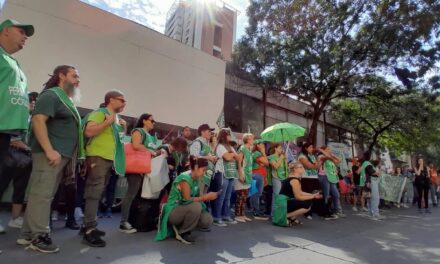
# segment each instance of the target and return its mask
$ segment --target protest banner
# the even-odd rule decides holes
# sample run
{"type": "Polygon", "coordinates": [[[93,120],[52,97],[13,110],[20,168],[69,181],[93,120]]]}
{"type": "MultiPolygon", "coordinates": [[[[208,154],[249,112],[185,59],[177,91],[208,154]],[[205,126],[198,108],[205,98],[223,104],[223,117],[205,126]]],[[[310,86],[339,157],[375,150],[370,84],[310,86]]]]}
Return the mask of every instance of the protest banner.
{"type": "Polygon", "coordinates": [[[386,201],[394,202],[398,202],[401,200],[402,194],[403,191],[406,185],[406,178],[384,174],[383,173],[380,177],[379,188],[380,198],[386,201]]]}

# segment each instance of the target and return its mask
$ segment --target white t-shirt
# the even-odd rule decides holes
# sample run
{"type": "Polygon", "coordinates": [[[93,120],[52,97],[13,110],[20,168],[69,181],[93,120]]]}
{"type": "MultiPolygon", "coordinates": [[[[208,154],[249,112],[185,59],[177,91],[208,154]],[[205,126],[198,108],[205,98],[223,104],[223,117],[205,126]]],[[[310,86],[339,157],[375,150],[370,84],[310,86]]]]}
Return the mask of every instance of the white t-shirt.
{"type": "MultiPolygon", "coordinates": [[[[222,144],[218,144],[216,148],[216,152],[215,155],[219,158],[217,162],[216,161],[215,171],[218,172],[224,173],[223,155],[226,153],[228,153],[228,151],[222,144]]],[[[234,151],[236,150],[232,149],[234,153],[236,152],[234,151]]]]}

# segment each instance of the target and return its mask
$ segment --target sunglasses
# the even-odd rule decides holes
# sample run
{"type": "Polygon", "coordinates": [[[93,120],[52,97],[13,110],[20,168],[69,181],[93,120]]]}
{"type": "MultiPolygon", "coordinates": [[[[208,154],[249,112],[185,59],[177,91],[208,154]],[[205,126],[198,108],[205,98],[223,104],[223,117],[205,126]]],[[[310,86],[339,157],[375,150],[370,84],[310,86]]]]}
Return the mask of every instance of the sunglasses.
{"type": "Polygon", "coordinates": [[[149,119],[147,120],[154,124],[155,123],[157,122],[153,119],[149,119]]]}
{"type": "Polygon", "coordinates": [[[126,103],[127,101],[125,99],[121,98],[112,98],[119,101],[122,103],[126,103]]]}

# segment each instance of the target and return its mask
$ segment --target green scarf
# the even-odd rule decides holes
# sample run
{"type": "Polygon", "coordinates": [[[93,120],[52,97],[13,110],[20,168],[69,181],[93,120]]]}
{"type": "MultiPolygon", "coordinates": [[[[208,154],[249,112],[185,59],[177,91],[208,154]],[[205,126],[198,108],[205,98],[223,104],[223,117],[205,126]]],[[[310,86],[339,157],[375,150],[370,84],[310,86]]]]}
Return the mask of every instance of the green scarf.
{"type": "Polygon", "coordinates": [[[247,147],[243,146],[241,146],[239,150],[241,152],[243,152],[244,158],[243,162],[243,166],[245,181],[246,184],[251,184],[252,180],[252,155],[250,151],[247,147]]]}
{"type": "Polygon", "coordinates": [[[68,98],[68,96],[62,88],[58,87],[55,87],[48,90],[54,92],[65,106],[69,109],[74,117],[78,124],[78,147],[77,158],[80,159],[84,159],[85,157],[84,140],[82,128],[81,118],[79,113],[73,102],[69,96],[68,98]]]}
{"type": "MultiPolygon", "coordinates": [[[[125,176],[125,156],[124,147],[119,134],[121,131],[120,127],[114,122],[113,122],[111,126],[114,139],[115,143],[115,148],[114,165],[114,169],[117,174],[121,176],[125,176]]],[[[98,108],[95,112],[100,112],[106,114],[106,115],[110,115],[110,113],[107,108],[98,108]]],[[[86,122],[84,124],[84,130],[88,120],[86,118],[86,122]]]]}
{"type": "Polygon", "coordinates": [[[372,166],[373,166],[371,162],[369,161],[364,161],[362,164],[361,168],[360,177],[360,182],[359,186],[362,187],[366,186],[365,185],[366,179],[366,168],[371,165],[372,166]]]}

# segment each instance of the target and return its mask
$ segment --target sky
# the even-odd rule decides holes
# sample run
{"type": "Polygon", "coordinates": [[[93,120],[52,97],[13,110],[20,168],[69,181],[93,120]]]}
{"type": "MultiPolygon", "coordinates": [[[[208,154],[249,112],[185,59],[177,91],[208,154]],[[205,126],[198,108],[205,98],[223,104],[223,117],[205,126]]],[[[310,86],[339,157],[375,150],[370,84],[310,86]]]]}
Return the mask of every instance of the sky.
{"type": "MultiPolygon", "coordinates": [[[[165,28],[166,18],[167,13],[175,0],[81,0],[81,1],[95,6],[120,16],[134,21],[157,31],[163,33],[165,28]]],[[[236,8],[239,12],[237,19],[237,41],[244,34],[247,22],[246,10],[249,4],[249,0],[224,0],[222,1],[236,8]]],[[[199,1],[210,1],[208,0],[196,0],[199,1]]]]}

